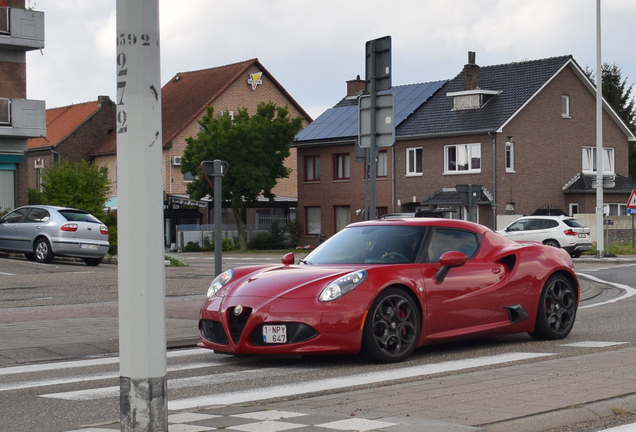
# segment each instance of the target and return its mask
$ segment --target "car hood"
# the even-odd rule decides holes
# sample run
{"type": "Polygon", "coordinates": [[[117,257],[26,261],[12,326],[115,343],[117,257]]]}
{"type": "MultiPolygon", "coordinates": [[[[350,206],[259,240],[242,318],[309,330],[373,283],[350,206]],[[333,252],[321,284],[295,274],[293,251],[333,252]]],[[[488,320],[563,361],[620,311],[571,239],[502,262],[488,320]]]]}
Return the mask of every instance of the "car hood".
{"type": "Polygon", "coordinates": [[[286,266],[267,267],[241,276],[230,282],[225,297],[247,296],[273,298],[277,297],[290,298],[300,298],[317,297],[322,289],[329,283],[341,276],[360,269],[360,267],[342,266],[296,265],[286,266]]]}

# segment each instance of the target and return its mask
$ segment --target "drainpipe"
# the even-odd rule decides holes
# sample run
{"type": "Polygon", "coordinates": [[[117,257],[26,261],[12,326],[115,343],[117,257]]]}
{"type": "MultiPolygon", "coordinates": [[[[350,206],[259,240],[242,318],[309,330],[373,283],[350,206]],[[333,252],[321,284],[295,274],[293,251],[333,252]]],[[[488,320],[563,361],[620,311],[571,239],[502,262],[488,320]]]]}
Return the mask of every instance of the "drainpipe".
{"type": "Polygon", "coordinates": [[[391,162],[392,160],[391,177],[392,177],[391,182],[391,207],[390,212],[395,212],[395,178],[396,180],[395,171],[395,142],[394,144],[391,148],[392,152],[391,162]]]}
{"type": "Polygon", "coordinates": [[[497,231],[497,200],[496,177],[496,138],[489,131],[488,134],[492,140],[492,162],[493,166],[492,171],[492,189],[493,201],[491,205],[493,217],[493,229],[497,231]]]}

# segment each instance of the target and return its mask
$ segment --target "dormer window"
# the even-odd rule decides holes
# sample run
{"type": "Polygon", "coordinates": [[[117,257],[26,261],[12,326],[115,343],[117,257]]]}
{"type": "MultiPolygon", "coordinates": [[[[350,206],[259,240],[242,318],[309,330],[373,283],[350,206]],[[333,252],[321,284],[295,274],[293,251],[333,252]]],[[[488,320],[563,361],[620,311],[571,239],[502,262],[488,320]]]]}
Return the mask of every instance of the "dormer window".
{"type": "Polygon", "coordinates": [[[475,89],[473,90],[469,90],[457,92],[451,92],[447,93],[447,97],[453,97],[453,110],[479,109],[484,106],[491,97],[500,93],[499,91],[486,90],[480,89],[475,89]]]}

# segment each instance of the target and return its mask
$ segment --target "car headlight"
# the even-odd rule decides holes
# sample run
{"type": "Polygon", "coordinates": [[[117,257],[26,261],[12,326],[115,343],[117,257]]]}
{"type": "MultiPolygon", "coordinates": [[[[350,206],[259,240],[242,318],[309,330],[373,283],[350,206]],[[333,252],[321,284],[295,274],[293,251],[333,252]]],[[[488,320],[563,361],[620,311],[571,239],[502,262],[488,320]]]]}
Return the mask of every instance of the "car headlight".
{"type": "Polygon", "coordinates": [[[319,297],[320,302],[325,302],[332,301],[344,295],[352,290],[364,281],[366,277],[366,271],[356,271],[341,277],[327,285],[322,291],[319,297]]]}
{"type": "Polygon", "coordinates": [[[211,284],[207,292],[207,298],[209,298],[216,294],[220,289],[233,279],[234,275],[233,269],[222,273],[215,278],[211,284]]]}

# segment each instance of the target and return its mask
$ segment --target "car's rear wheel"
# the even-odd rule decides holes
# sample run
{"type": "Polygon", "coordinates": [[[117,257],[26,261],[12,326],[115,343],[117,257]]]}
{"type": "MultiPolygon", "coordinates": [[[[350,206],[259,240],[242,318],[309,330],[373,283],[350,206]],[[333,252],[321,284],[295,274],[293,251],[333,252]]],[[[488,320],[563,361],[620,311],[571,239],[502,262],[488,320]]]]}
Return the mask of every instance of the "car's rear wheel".
{"type": "Polygon", "coordinates": [[[571,331],[574,325],[577,306],[577,295],[576,290],[570,281],[563,275],[555,274],[548,279],[543,289],[539,302],[535,327],[534,331],[529,333],[531,337],[541,340],[553,340],[565,338],[571,331]]]}
{"type": "Polygon", "coordinates": [[[560,244],[555,240],[549,239],[550,240],[546,240],[542,243],[545,245],[553,247],[560,248],[560,244]]]}
{"type": "Polygon", "coordinates": [[[34,257],[35,261],[42,263],[46,263],[51,262],[53,258],[53,253],[50,244],[46,238],[40,238],[35,241],[34,247],[34,257]]]}
{"type": "Polygon", "coordinates": [[[373,303],[369,311],[364,327],[362,341],[362,352],[372,360],[381,363],[390,363],[402,361],[412,353],[416,346],[419,337],[421,321],[419,311],[413,299],[405,292],[397,288],[389,288],[381,293],[373,303]]]}
{"type": "Polygon", "coordinates": [[[102,262],[102,258],[83,258],[83,262],[84,261],[86,265],[91,266],[97,266],[102,262]]]}

